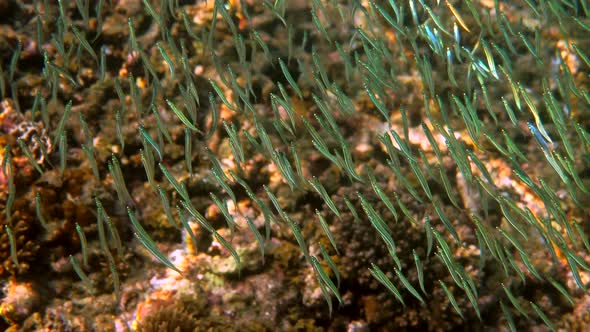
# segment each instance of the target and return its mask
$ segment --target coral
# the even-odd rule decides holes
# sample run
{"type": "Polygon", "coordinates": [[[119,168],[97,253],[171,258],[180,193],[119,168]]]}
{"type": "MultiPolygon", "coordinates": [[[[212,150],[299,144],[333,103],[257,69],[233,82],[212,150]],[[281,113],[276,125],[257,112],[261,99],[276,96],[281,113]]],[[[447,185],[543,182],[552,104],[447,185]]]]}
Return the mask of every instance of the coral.
{"type": "Polygon", "coordinates": [[[197,2],[120,0],[116,1],[0,1],[11,16],[0,20],[0,272],[3,281],[0,329],[140,331],[263,330],[471,330],[585,329],[590,277],[588,206],[590,200],[589,41],[590,21],[586,2],[526,1],[215,1],[197,2]]]}
{"type": "Polygon", "coordinates": [[[0,305],[0,314],[6,321],[13,322],[20,321],[32,314],[35,307],[39,305],[40,300],[40,296],[33,288],[31,283],[24,283],[18,284],[12,279],[5,287],[3,291],[5,295],[1,304],[0,305]]]}
{"type": "MultiPolygon", "coordinates": [[[[31,211],[27,202],[23,201],[16,201],[14,207],[15,211],[11,219],[12,228],[14,235],[17,249],[16,254],[19,264],[17,267],[11,257],[11,251],[7,233],[3,231],[0,235],[0,260],[2,263],[0,266],[0,275],[6,277],[9,275],[14,275],[28,272],[37,261],[40,248],[40,244],[38,238],[39,227],[35,220],[34,211],[31,211]]],[[[0,218],[0,225],[3,229],[7,223],[4,214],[0,218]]]]}
{"type": "Polygon", "coordinates": [[[201,327],[192,314],[191,314],[178,304],[173,303],[163,307],[154,310],[157,312],[151,314],[141,321],[137,329],[139,331],[151,332],[164,331],[169,332],[192,331],[199,331],[201,327]]]}

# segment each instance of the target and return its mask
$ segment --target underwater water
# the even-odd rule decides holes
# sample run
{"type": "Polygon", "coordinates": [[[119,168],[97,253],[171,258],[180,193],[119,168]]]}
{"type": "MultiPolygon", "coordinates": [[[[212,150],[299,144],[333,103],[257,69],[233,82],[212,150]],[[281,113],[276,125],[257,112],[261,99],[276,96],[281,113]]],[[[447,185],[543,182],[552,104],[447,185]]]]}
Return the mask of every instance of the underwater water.
{"type": "Polygon", "coordinates": [[[584,331],[590,329],[590,238],[590,115],[590,18],[587,0],[500,1],[496,0],[279,1],[85,0],[32,1],[0,0],[0,317],[0,330],[17,331],[584,331]]]}

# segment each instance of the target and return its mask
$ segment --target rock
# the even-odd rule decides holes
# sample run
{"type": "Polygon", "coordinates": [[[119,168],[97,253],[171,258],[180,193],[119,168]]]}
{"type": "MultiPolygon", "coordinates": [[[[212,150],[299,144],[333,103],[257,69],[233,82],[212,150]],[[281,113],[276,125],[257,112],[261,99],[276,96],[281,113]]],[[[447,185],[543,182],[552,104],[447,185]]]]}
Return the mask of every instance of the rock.
{"type": "Polygon", "coordinates": [[[13,16],[13,15],[12,11],[16,9],[16,2],[12,0],[0,0],[0,13],[2,13],[0,16],[0,20],[6,19],[13,16]]]}

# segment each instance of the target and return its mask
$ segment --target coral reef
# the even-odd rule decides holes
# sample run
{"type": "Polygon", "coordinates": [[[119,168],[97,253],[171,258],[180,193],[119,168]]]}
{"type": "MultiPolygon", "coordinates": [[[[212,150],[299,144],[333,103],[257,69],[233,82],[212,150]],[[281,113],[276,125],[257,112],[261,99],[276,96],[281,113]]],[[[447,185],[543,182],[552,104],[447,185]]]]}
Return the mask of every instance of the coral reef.
{"type": "Polygon", "coordinates": [[[589,129],[590,18],[587,1],[455,1],[283,1],[63,0],[59,1],[0,1],[0,282],[0,329],[19,331],[316,331],[588,330],[590,277],[589,204],[590,136],[589,129]]]}

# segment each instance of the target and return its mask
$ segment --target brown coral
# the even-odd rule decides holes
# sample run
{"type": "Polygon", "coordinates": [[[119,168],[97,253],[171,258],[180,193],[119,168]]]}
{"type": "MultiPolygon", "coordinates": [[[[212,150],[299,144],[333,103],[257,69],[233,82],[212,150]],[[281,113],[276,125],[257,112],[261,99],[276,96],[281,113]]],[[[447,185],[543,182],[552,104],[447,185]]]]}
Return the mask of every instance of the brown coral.
{"type": "Polygon", "coordinates": [[[198,323],[194,316],[185,310],[183,306],[176,304],[166,304],[168,305],[163,305],[156,309],[155,312],[149,315],[139,323],[137,330],[143,332],[190,332],[198,330],[198,323]]]}

